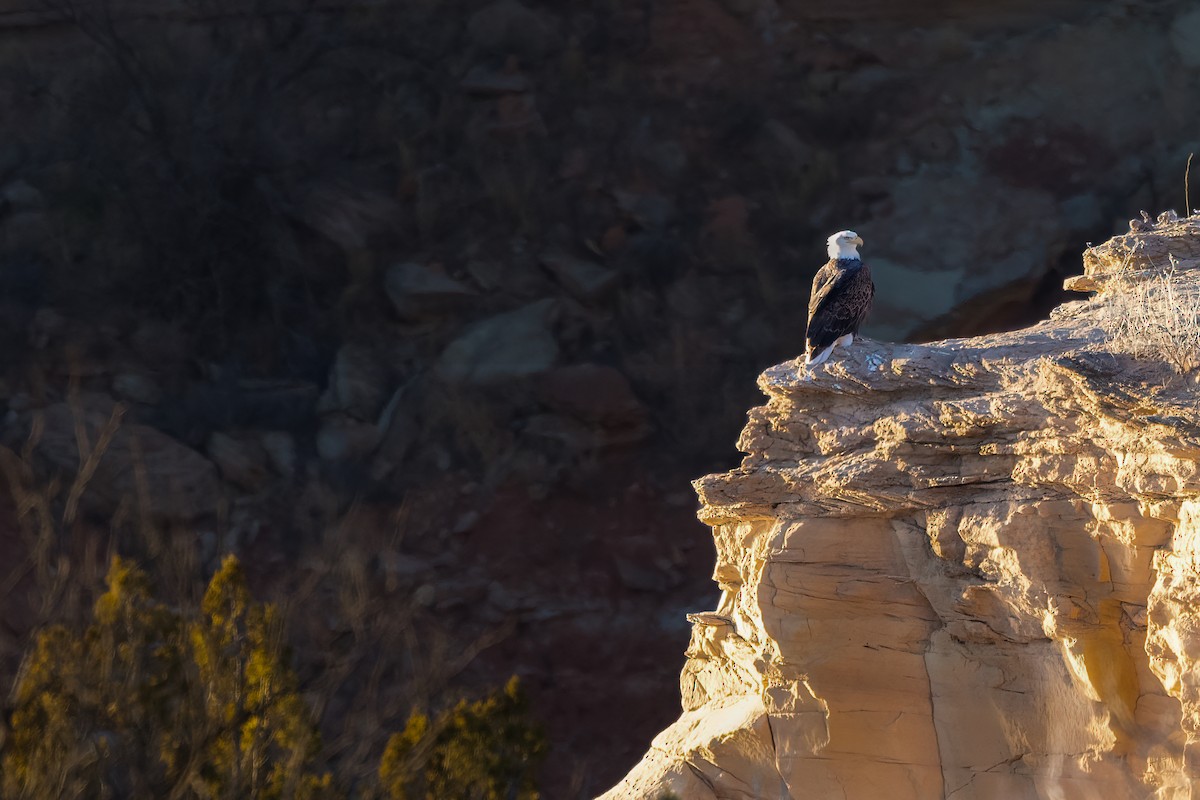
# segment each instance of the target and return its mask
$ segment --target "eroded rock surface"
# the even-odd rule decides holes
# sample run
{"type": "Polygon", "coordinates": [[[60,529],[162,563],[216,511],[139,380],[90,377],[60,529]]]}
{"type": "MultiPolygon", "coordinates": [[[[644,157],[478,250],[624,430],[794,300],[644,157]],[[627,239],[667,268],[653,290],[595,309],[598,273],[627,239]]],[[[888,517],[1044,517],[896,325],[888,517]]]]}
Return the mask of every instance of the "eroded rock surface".
{"type": "MultiPolygon", "coordinates": [[[[1176,376],[1159,361],[1122,354],[1100,326],[1111,297],[1063,305],[1047,322],[1013,333],[911,346],[862,341],[843,359],[805,381],[798,361],[770,368],[759,379],[768,404],[752,411],[738,447],[748,454],[738,469],[696,480],[702,519],[713,527],[721,598],[715,611],[690,615],[694,628],[681,680],[683,715],[656,738],[642,762],[604,798],[820,798],[957,798],[1200,798],[1200,673],[1194,660],[1200,652],[1200,413],[1194,376],[1176,376]]],[[[1088,275],[1105,275],[1131,252],[1188,253],[1200,243],[1200,220],[1159,222],[1088,252],[1088,275]]]]}

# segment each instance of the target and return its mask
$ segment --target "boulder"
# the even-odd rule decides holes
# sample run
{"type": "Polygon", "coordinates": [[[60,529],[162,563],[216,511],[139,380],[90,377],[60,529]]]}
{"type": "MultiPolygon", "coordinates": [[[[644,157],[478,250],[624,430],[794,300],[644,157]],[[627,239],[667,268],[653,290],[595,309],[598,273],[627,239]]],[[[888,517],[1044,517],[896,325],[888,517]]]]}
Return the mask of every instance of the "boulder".
{"type": "MultiPolygon", "coordinates": [[[[122,420],[124,408],[105,395],[87,394],[70,403],[56,403],[44,409],[41,435],[34,437],[33,459],[43,472],[59,476],[69,485],[82,473],[81,450],[96,454],[93,472],[85,482],[80,500],[80,508],[100,514],[111,514],[124,501],[155,518],[190,520],[216,513],[222,497],[217,471],[212,462],[199,453],[155,428],[122,420]],[[82,449],[77,437],[79,428],[87,435],[87,447],[82,449]],[[106,431],[111,432],[111,441],[100,451],[102,435],[106,431]]],[[[36,429],[35,410],[22,415],[25,430],[36,429]]]]}
{"type": "Polygon", "coordinates": [[[404,462],[420,430],[419,422],[413,409],[411,399],[416,391],[411,384],[406,384],[395,391],[380,415],[377,427],[381,433],[381,440],[373,460],[370,473],[372,478],[380,481],[404,462]]]}
{"type": "Polygon", "coordinates": [[[311,186],[302,196],[293,212],[298,219],[320,234],[347,251],[357,251],[366,247],[371,237],[394,226],[403,213],[393,198],[355,184],[346,178],[334,182],[311,186]]]}
{"type": "Polygon", "coordinates": [[[611,444],[626,444],[645,438],[652,430],[648,411],[634,393],[627,378],[618,370],[610,366],[591,364],[577,364],[558,368],[548,373],[539,381],[538,390],[539,399],[552,410],[580,421],[595,430],[601,441],[611,444]]]}
{"type": "Polygon", "coordinates": [[[261,442],[257,437],[247,436],[235,436],[220,432],[215,432],[210,435],[206,444],[206,451],[209,457],[217,466],[224,479],[247,491],[257,491],[267,484],[271,478],[268,455],[261,442]]]}
{"type": "Polygon", "coordinates": [[[383,436],[377,425],[338,415],[333,415],[323,420],[316,438],[316,448],[319,456],[325,461],[334,462],[356,461],[366,457],[375,451],[383,436]]]}
{"type": "Polygon", "coordinates": [[[341,411],[361,420],[373,421],[388,397],[389,369],[381,361],[372,348],[357,344],[345,344],[338,351],[330,371],[328,387],[318,403],[318,412],[341,411]]]}
{"type": "Polygon", "coordinates": [[[437,374],[449,383],[473,386],[485,386],[533,376],[544,372],[552,366],[559,353],[558,344],[550,328],[550,320],[557,307],[555,300],[544,299],[515,310],[497,315],[472,324],[442,352],[436,366],[437,374]]]}
{"type": "Polygon", "coordinates": [[[271,466],[279,475],[289,478],[295,474],[298,463],[297,443],[294,436],[286,431],[264,431],[260,438],[261,444],[271,466]]]}
{"type": "Polygon", "coordinates": [[[387,270],[384,280],[384,288],[397,314],[402,320],[413,321],[435,316],[460,308],[475,296],[475,291],[465,284],[429,267],[409,262],[394,265],[387,270]]]}
{"type": "Polygon", "coordinates": [[[602,266],[590,260],[576,257],[562,252],[555,251],[544,254],[541,258],[541,262],[570,294],[582,301],[595,300],[610,294],[617,284],[620,276],[617,272],[602,266]]]}

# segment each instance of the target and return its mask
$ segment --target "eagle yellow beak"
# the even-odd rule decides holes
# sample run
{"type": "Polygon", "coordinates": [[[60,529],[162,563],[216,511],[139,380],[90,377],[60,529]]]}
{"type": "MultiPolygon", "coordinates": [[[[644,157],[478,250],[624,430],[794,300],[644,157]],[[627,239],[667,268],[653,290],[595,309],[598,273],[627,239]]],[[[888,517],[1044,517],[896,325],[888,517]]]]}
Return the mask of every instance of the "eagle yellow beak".
{"type": "Polygon", "coordinates": [[[852,241],[858,246],[864,246],[864,241],[860,236],[856,236],[852,241]]]}

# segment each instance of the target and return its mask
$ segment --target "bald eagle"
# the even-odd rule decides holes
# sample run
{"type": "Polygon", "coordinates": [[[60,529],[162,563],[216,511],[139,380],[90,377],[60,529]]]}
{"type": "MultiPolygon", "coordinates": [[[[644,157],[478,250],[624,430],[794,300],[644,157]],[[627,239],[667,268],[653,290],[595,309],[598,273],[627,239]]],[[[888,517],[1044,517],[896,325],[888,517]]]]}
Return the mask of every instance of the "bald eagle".
{"type": "Polygon", "coordinates": [[[810,298],[806,338],[805,365],[810,368],[825,362],[836,345],[849,346],[871,308],[874,292],[870,268],[863,263],[857,249],[864,241],[855,231],[843,230],[830,236],[827,241],[827,249],[830,259],[815,275],[810,298]]]}

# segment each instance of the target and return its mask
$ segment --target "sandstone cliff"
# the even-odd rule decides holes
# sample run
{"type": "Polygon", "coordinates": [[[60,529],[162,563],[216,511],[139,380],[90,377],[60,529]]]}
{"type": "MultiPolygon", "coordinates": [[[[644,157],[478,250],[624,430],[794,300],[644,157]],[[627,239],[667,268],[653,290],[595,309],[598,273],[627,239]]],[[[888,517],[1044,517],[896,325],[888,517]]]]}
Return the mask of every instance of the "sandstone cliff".
{"type": "MultiPolygon", "coordinates": [[[[715,611],[690,615],[694,631],[681,678],[683,715],[656,738],[642,762],[604,798],[837,798],[1200,798],[1200,671],[1200,419],[1194,380],[1145,355],[1134,358],[1104,332],[1122,291],[1114,285],[1093,300],[1064,304],[1045,322],[1017,332],[913,346],[862,341],[842,360],[805,382],[793,361],[768,369],[758,381],[769,402],[752,411],[738,446],[748,455],[738,469],[696,480],[702,519],[713,527],[720,601],[715,611]]],[[[1084,288],[1103,288],[1115,271],[1154,270],[1175,256],[1185,303],[1192,303],[1200,218],[1149,225],[1087,252],[1084,288]]]]}

